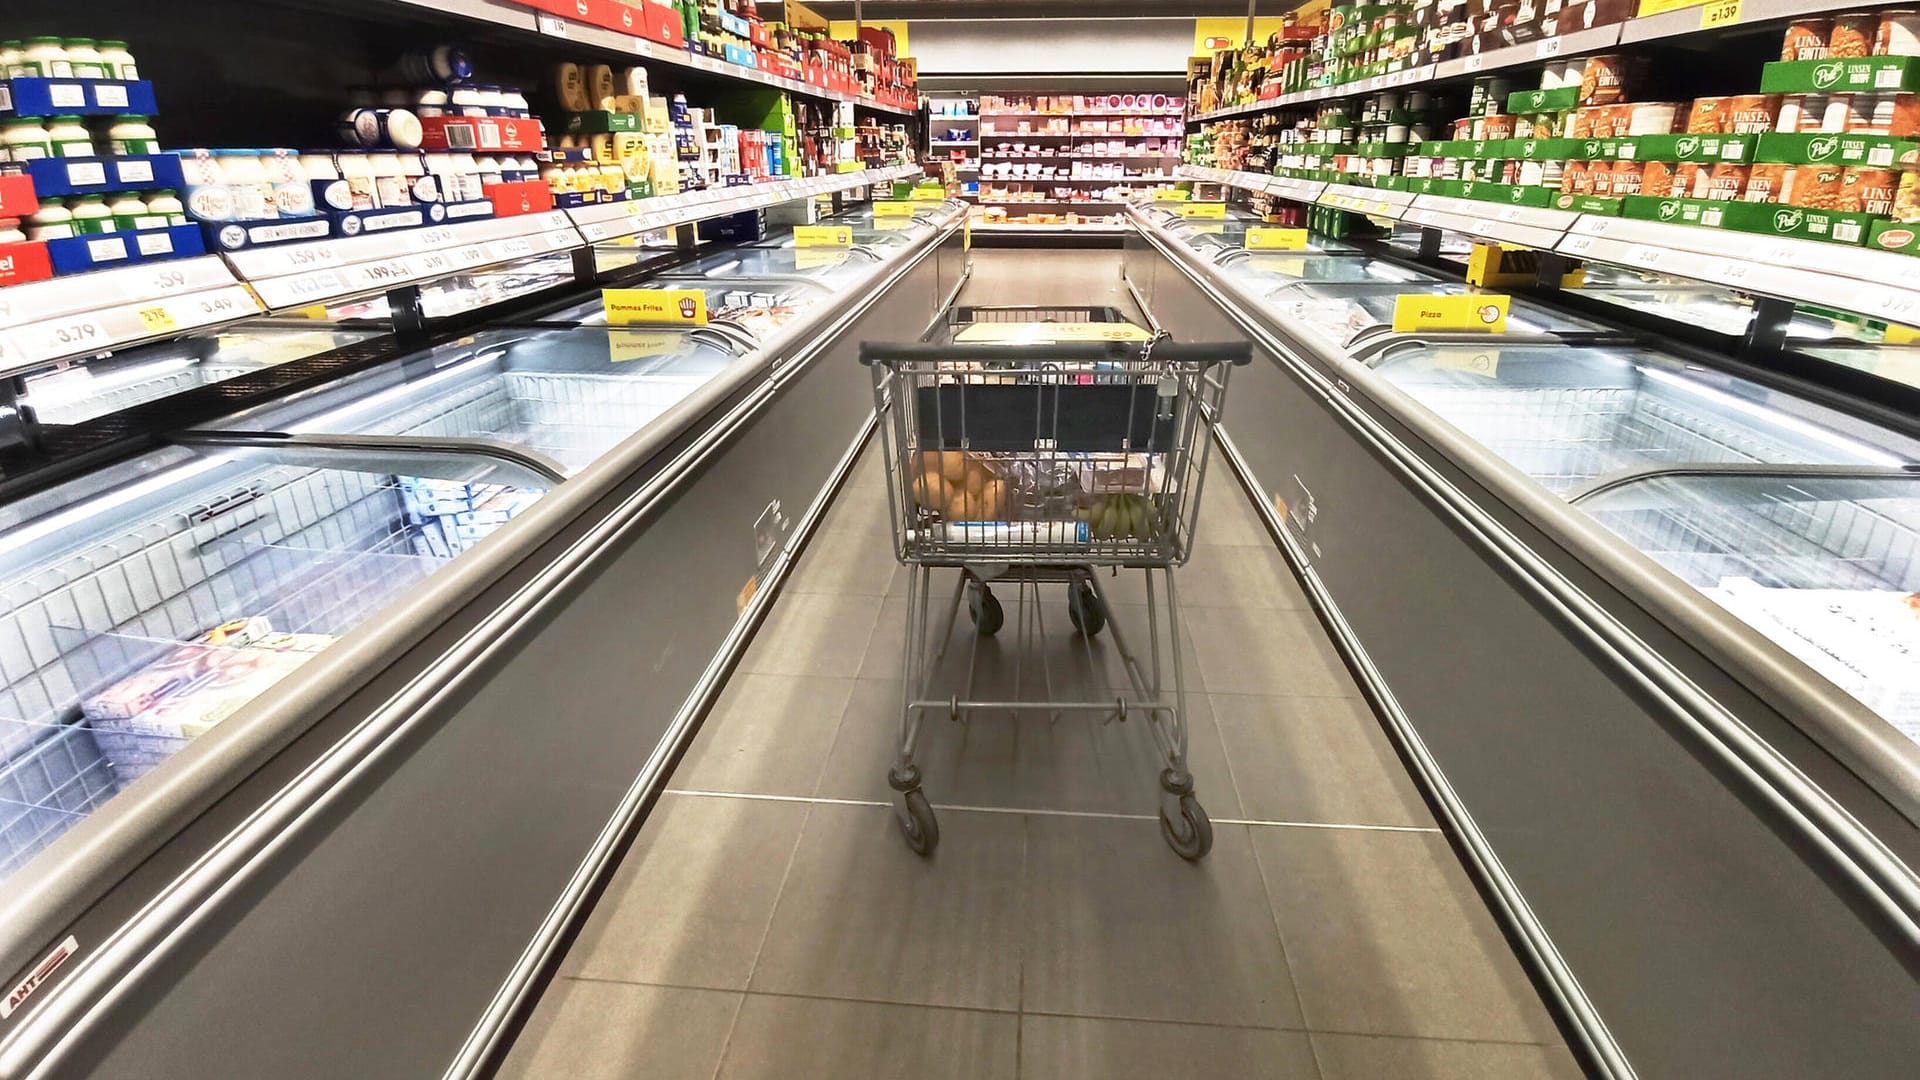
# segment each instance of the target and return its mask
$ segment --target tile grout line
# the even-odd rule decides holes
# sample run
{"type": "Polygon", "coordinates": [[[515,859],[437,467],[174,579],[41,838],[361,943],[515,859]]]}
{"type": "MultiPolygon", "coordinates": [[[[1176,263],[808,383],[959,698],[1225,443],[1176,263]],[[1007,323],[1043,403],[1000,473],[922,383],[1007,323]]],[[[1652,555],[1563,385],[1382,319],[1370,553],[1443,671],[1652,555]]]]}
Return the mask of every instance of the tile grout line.
{"type": "Polygon", "coordinates": [[[1566,1045],[1562,1042],[1440,1036],[1300,1026],[1241,1024],[1193,1019],[1175,1020],[1154,1017],[1076,1013],[1048,1010],[1011,1009],[964,1005],[941,1005],[885,999],[764,990],[735,990],[689,984],[615,979],[597,976],[561,975],[564,981],[614,986],[639,987],[734,995],[744,998],[756,996],[926,1010],[961,1012],[1014,1017],[1029,1015],[1042,1018],[1249,1031],[1274,1031],[1300,1034],[1458,1044],[1554,1048],[1566,1045]]]}
{"type": "Polygon", "coordinates": [[[1309,1029],[1308,1042],[1309,1052],[1314,1064],[1316,1076],[1324,1080],[1325,1071],[1320,1059],[1318,1049],[1313,1043],[1303,997],[1300,991],[1268,879],[1267,873],[1259,849],[1249,828],[1248,842],[1275,936],[1300,1018],[1302,1028],[1309,1029]]]}
{"type": "Polygon", "coordinates": [[[759,941],[756,945],[745,983],[718,1060],[712,1080],[718,1080],[731,1047],[731,1043],[746,1002],[746,995],[751,992],[760,959],[793,869],[811,817],[813,806],[809,803],[803,813],[793,846],[774,897],[759,941]]]}
{"type": "MultiPolygon", "coordinates": [[[[1441,831],[1438,827],[1350,823],[1333,823],[1237,818],[1215,818],[1214,824],[1256,827],[1427,834],[1437,834],[1441,831]]],[[[1153,822],[1158,820],[1157,815],[1111,812],[933,803],[934,809],[960,812],[1153,822]]],[[[692,797],[888,808],[893,804],[886,801],[758,793],[726,792],[691,789],[667,789],[666,794],[692,797]]]]}
{"type": "MultiPolygon", "coordinates": [[[[1023,932],[1017,954],[1017,986],[1016,1005],[1017,1009],[1014,1069],[1014,1080],[1021,1080],[1023,1073],[1024,1021],[1026,1014],[1024,998],[1027,936],[1023,932]]],[[[1031,925],[1029,906],[1030,886],[1029,862],[1031,845],[1031,819],[1023,815],[1021,819],[1021,833],[1022,843],[1020,881],[1020,905],[1023,925],[1031,925]]]]}

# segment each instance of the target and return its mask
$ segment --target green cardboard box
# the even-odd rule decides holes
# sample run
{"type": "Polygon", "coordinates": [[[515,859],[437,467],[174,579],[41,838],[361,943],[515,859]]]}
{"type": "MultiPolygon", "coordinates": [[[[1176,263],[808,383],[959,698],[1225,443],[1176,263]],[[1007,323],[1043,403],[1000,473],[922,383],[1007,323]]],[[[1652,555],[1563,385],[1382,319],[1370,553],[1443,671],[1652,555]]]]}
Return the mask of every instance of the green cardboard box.
{"type": "Polygon", "coordinates": [[[1364,157],[1405,157],[1411,150],[1413,144],[1403,142],[1399,143],[1381,142],[1361,142],[1354,145],[1354,152],[1364,157]]]}
{"type": "Polygon", "coordinates": [[[1866,242],[1868,247],[1887,251],[1920,254],[1920,228],[1913,224],[1880,219],[1874,223],[1866,242]]]}
{"type": "Polygon", "coordinates": [[[1579,90],[1577,85],[1551,90],[1518,91],[1509,94],[1506,101],[1507,113],[1533,113],[1563,111],[1577,107],[1579,90]]]}
{"type": "Polygon", "coordinates": [[[1858,245],[1864,243],[1876,217],[1868,214],[1746,202],[1628,196],[1623,199],[1623,213],[1625,217],[1728,229],[1759,234],[1858,245]]]}
{"type": "Polygon", "coordinates": [[[1614,160],[1621,156],[1621,143],[1627,141],[1617,138],[1589,138],[1575,141],[1580,144],[1577,153],[1570,159],[1587,160],[1614,160]]]}
{"type": "Polygon", "coordinates": [[[1558,209],[1594,214],[1601,216],[1621,216],[1624,197],[1602,197],[1598,196],[1556,193],[1551,205],[1558,209]]]}
{"type": "Polygon", "coordinates": [[[1507,148],[1505,156],[1522,160],[1570,160],[1584,150],[1588,140],[1579,140],[1567,138],[1544,138],[1540,139],[1513,139],[1504,141],[1507,148]]]}
{"type": "Polygon", "coordinates": [[[1790,134],[1768,133],[1760,136],[1753,160],[1763,162],[1857,165],[1875,168],[1892,168],[1920,163],[1920,142],[1883,136],[1855,134],[1790,134]]]}
{"type": "Polygon", "coordinates": [[[604,111],[569,114],[565,130],[572,134],[594,134],[637,131],[641,129],[642,119],[639,115],[604,111]]]}
{"type": "Polygon", "coordinates": [[[1872,56],[1859,58],[1769,62],[1764,66],[1760,93],[1893,92],[1920,89],[1920,57],[1900,56],[1872,56]]]}
{"type": "Polygon", "coordinates": [[[1617,157],[1628,160],[1681,162],[1744,163],[1754,160],[1757,143],[1770,136],[1746,134],[1668,134],[1643,136],[1618,140],[1617,157]]]}
{"type": "MultiPolygon", "coordinates": [[[[1716,211],[1728,204],[1724,202],[1681,198],[1662,198],[1638,195],[1621,197],[1621,217],[1657,221],[1676,224],[1702,225],[1704,216],[1710,211],[1716,211]]],[[[1710,223],[1718,224],[1717,214],[1710,223]]]]}
{"type": "Polygon", "coordinates": [[[1395,174],[1378,178],[1377,186],[1383,189],[1397,191],[1409,191],[1408,184],[1411,178],[1401,175],[1395,174]]]}
{"type": "Polygon", "coordinates": [[[1459,197],[1496,204],[1519,205],[1542,207],[1551,206],[1557,191],[1547,187],[1508,185],[1477,181],[1460,182],[1459,197]]]}

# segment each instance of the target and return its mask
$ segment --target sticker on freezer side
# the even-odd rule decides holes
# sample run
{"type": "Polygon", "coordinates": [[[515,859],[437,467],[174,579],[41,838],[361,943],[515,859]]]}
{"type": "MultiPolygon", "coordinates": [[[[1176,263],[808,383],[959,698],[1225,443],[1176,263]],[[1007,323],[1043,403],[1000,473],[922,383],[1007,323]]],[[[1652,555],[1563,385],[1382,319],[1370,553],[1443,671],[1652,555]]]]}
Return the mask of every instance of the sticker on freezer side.
{"type": "Polygon", "coordinates": [[[24,1004],[39,987],[47,981],[58,968],[78,952],[77,938],[69,936],[53,950],[25,977],[9,991],[4,1001],[0,1001],[0,1019],[7,1019],[24,1004]]]}
{"type": "Polygon", "coordinates": [[[1499,333],[1505,332],[1511,297],[1503,294],[1468,293],[1440,296],[1413,294],[1403,294],[1396,297],[1392,328],[1395,333],[1406,333],[1424,330],[1465,330],[1499,333]]]}
{"type": "Polygon", "coordinates": [[[705,325],[708,321],[704,291],[699,290],[604,289],[603,304],[609,325],[617,326],[638,325],[705,325]]]}

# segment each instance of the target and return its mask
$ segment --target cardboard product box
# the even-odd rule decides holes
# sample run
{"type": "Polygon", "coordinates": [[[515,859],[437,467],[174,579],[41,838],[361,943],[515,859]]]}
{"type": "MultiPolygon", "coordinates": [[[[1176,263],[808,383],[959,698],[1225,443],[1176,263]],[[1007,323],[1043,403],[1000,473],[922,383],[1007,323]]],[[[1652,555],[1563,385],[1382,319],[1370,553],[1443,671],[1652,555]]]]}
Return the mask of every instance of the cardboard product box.
{"type": "Polygon", "coordinates": [[[1570,34],[1600,26],[1622,22],[1635,16],[1640,0],[1584,0],[1562,7],[1554,18],[1552,34],[1570,34]]]}
{"type": "Polygon", "coordinates": [[[1579,89],[1576,85],[1552,90],[1529,90],[1512,92],[1508,95],[1506,109],[1507,113],[1528,113],[1557,112],[1576,108],[1579,89]]]}
{"type": "Polygon", "coordinates": [[[636,114],[597,111],[569,114],[564,128],[568,134],[596,134],[641,131],[643,124],[642,117],[636,114]]]}
{"type": "Polygon", "coordinates": [[[1588,140],[1581,140],[1562,138],[1547,138],[1543,139],[1517,139],[1503,140],[1499,156],[1528,161],[1574,160],[1584,151],[1588,140]]]}
{"type": "Polygon", "coordinates": [[[505,217],[547,212],[554,208],[554,195],[545,182],[534,180],[489,185],[485,190],[492,207],[494,216],[505,217]]]}
{"type": "Polygon", "coordinates": [[[1913,254],[1920,254],[1920,227],[1912,223],[1881,220],[1874,223],[1868,235],[1866,246],[1880,250],[1913,254]]]}
{"type": "Polygon", "coordinates": [[[465,117],[443,116],[420,118],[424,134],[423,149],[432,150],[537,152],[545,146],[545,136],[540,122],[534,119],[505,117],[465,117]]]}
{"type": "Polygon", "coordinates": [[[23,243],[0,245],[0,287],[37,281],[51,277],[54,273],[45,242],[30,241],[23,243]]]}
{"type": "Polygon", "coordinates": [[[37,212],[39,203],[31,177],[23,172],[16,174],[0,174],[0,217],[23,219],[37,212]]]}
{"type": "Polygon", "coordinates": [[[1623,198],[1623,216],[1679,224],[1724,228],[1766,235],[1857,245],[1864,244],[1876,217],[1867,214],[1747,202],[1630,196],[1623,198]]]}
{"type": "Polygon", "coordinates": [[[1872,56],[1860,58],[1768,62],[1764,68],[1759,92],[1764,94],[1777,93],[1894,92],[1920,89],[1920,57],[1900,56],[1872,56]]]}
{"type": "Polygon", "coordinates": [[[1588,195],[1558,194],[1551,205],[1558,209],[1567,210],[1604,216],[1621,216],[1623,197],[1604,197],[1588,195]]]}
{"type": "Polygon", "coordinates": [[[1551,206],[1559,193],[1556,189],[1539,186],[1506,185],[1482,181],[1461,181],[1457,193],[1458,197],[1492,203],[1545,207],[1551,206]]]}
{"type": "Polygon", "coordinates": [[[1759,136],[1753,160],[1759,162],[1856,165],[1874,168],[1893,168],[1920,164],[1920,142],[1885,136],[1854,134],[1793,134],[1767,133],[1759,136]]]}
{"type": "Polygon", "coordinates": [[[1724,163],[1746,163],[1757,159],[1755,153],[1760,141],[1771,136],[1746,134],[1667,134],[1641,136],[1617,140],[1620,145],[1616,157],[1627,160],[1724,163]]]}
{"type": "Polygon", "coordinates": [[[131,114],[151,117],[158,113],[152,85],[146,80],[130,81],[78,79],[58,79],[23,77],[0,82],[0,111],[11,110],[16,117],[42,117],[59,115],[108,116],[131,114]]]}

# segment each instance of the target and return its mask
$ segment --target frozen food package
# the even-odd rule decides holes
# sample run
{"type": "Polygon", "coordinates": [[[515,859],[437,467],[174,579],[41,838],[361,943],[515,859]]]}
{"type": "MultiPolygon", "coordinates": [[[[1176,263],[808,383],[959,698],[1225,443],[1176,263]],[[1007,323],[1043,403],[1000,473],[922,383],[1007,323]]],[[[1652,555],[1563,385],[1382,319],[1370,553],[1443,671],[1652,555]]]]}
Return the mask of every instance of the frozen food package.
{"type": "Polygon", "coordinates": [[[311,659],[314,653],[265,649],[201,648],[196,677],[135,716],[94,721],[96,728],[176,738],[192,738],[204,733],[311,659]]]}

